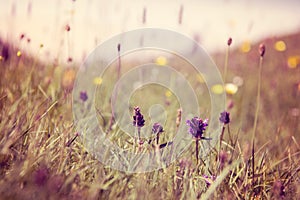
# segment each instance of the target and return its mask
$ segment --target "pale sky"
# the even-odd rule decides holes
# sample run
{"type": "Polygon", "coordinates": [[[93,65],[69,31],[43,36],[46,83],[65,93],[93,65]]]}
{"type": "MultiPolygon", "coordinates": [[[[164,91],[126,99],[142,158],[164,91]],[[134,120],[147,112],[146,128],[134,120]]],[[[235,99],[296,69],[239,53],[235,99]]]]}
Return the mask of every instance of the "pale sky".
{"type": "Polygon", "coordinates": [[[31,39],[29,46],[25,41],[19,43],[23,49],[34,54],[38,52],[39,47],[41,43],[45,46],[39,53],[52,60],[57,57],[64,62],[69,55],[79,61],[99,44],[113,36],[122,32],[145,27],[164,28],[173,30],[184,34],[192,38],[197,36],[201,45],[209,52],[223,50],[229,36],[233,38],[233,47],[237,47],[240,43],[247,40],[254,42],[262,38],[270,36],[277,36],[300,31],[300,1],[294,0],[281,1],[237,0],[214,0],[210,1],[192,0],[181,1],[171,0],[153,0],[149,1],[135,0],[126,1],[116,0],[79,0],[75,1],[69,0],[53,0],[49,1],[43,0],[0,0],[0,36],[5,39],[9,39],[17,42],[21,32],[31,39]],[[178,24],[178,17],[181,4],[183,8],[182,24],[178,24]],[[146,24],[142,23],[144,7],[146,11],[146,24]],[[68,34],[64,28],[66,24],[70,24],[71,30],[68,34]]]}

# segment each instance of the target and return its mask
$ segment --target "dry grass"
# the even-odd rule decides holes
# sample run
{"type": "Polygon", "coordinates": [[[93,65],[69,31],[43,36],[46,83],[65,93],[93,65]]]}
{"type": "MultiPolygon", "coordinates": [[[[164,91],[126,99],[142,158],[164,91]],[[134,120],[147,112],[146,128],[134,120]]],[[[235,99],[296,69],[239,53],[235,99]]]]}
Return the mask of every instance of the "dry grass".
{"type": "MultiPolygon", "coordinates": [[[[0,97],[0,199],[201,199],[300,199],[300,141],[299,115],[291,115],[291,109],[300,109],[300,89],[293,86],[299,82],[299,66],[295,69],[289,69],[283,64],[290,54],[294,54],[298,51],[296,46],[283,53],[271,50],[272,40],[267,42],[267,52],[264,60],[260,110],[255,140],[255,166],[252,168],[251,137],[254,118],[258,68],[258,53],[254,50],[247,54],[235,51],[230,55],[227,76],[227,80],[231,80],[233,76],[240,75],[244,80],[244,84],[236,94],[228,96],[234,103],[231,113],[230,135],[225,131],[222,149],[218,155],[217,150],[212,151],[209,156],[197,165],[194,156],[194,143],[180,159],[167,168],[147,173],[135,174],[129,174],[117,171],[104,166],[87,153],[78,138],[69,146],[66,144],[76,136],[72,121],[71,98],[72,83],[76,68],[64,68],[57,66],[44,66],[34,59],[25,56],[17,57],[15,48],[10,48],[10,58],[0,61],[1,80],[0,97]]],[[[224,56],[215,56],[216,63],[222,65],[224,56]]],[[[300,41],[287,39],[287,45],[300,41]]]]}

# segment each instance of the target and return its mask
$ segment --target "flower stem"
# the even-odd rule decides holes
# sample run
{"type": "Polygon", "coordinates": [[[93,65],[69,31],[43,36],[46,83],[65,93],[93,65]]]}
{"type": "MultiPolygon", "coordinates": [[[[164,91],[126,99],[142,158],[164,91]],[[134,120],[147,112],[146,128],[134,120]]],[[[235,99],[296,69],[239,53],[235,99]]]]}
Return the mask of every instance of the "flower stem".
{"type": "Polygon", "coordinates": [[[199,138],[196,138],[196,142],[195,140],[196,144],[196,156],[197,166],[199,163],[199,138]]]}
{"type": "Polygon", "coordinates": [[[226,82],[227,70],[228,66],[229,54],[230,47],[228,44],[226,51],[225,57],[224,70],[224,77],[223,77],[225,84],[226,82]]]}
{"type": "Polygon", "coordinates": [[[262,70],[263,56],[260,56],[259,67],[258,85],[257,92],[256,105],[256,109],[254,121],[252,137],[252,179],[253,183],[251,184],[254,184],[254,178],[255,172],[254,174],[255,166],[255,156],[254,158],[255,150],[255,145],[254,143],[256,134],[258,118],[260,107],[261,84],[262,74],[262,70]]]}

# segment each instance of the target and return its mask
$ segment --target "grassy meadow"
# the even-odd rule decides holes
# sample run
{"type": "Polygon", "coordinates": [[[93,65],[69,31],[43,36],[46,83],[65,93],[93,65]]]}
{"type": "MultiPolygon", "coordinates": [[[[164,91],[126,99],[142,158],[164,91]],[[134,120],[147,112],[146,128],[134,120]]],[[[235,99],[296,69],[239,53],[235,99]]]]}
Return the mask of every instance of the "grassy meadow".
{"type": "MultiPolygon", "coordinates": [[[[230,114],[230,123],[226,125],[221,147],[216,146],[208,156],[197,161],[195,157],[195,143],[192,144],[182,157],[163,169],[145,173],[128,173],[115,170],[105,166],[86,151],[73,125],[72,104],[72,90],[77,70],[80,65],[70,59],[63,64],[49,63],[42,62],[43,58],[38,55],[28,55],[19,49],[18,45],[1,40],[0,49],[0,123],[0,199],[300,199],[300,67],[300,33],[278,38],[266,38],[263,42],[267,51],[260,57],[259,44],[245,43],[238,48],[230,48],[224,40],[224,50],[211,56],[224,76],[224,63],[227,63],[226,83],[232,83],[226,88],[227,96],[227,110],[230,114]],[[261,73],[261,86],[259,99],[257,99],[258,91],[259,73],[261,73]],[[226,62],[226,48],[228,57],[226,62]]],[[[148,91],[143,89],[135,94],[136,102],[140,103],[141,110],[147,110],[152,96],[165,102],[168,113],[173,113],[164,129],[168,130],[162,134],[161,142],[170,140],[167,134],[175,131],[178,103],[173,96],[155,87],[148,91]],[[150,93],[149,101],[139,100],[139,93],[150,93]]],[[[127,139],[113,129],[106,134],[116,142],[127,139]]],[[[209,111],[202,109],[200,118],[209,118],[209,111]]],[[[190,79],[196,88],[202,87],[196,79],[190,79]]],[[[203,86],[203,96],[207,98],[207,89],[203,86]]],[[[110,120],[110,113],[106,113],[103,119],[110,120]]],[[[101,94],[105,99],[110,97],[101,94]]],[[[210,107],[210,102],[205,106],[210,107]]],[[[100,116],[99,121],[103,124],[100,116]]],[[[103,80],[101,84],[108,80],[103,80]]]]}

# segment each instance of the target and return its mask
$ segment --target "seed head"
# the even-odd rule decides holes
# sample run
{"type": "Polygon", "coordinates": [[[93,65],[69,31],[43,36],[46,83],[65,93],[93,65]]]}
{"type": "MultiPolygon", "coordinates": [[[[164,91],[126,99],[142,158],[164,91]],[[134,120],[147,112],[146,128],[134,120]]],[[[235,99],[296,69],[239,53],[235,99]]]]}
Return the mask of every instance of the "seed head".
{"type": "Polygon", "coordinates": [[[229,47],[232,43],[232,38],[230,36],[227,42],[227,44],[229,47]]]}
{"type": "Polygon", "coordinates": [[[68,33],[70,30],[70,26],[68,24],[65,26],[65,29],[68,33]]]}
{"type": "Polygon", "coordinates": [[[25,36],[25,34],[23,32],[20,36],[20,40],[22,40],[25,36]]]}
{"type": "Polygon", "coordinates": [[[134,109],[133,122],[133,126],[139,127],[143,127],[145,122],[144,118],[140,111],[140,109],[137,105],[134,109]]]}
{"type": "Polygon", "coordinates": [[[117,47],[119,53],[121,49],[120,50],[121,46],[122,45],[118,44],[117,47]]]}
{"type": "Polygon", "coordinates": [[[266,51],[265,46],[264,44],[260,44],[259,49],[260,56],[263,57],[265,53],[265,49],[266,51]]]}
{"type": "Polygon", "coordinates": [[[195,117],[190,120],[187,120],[186,123],[189,127],[189,133],[196,138],[202,139],[204,138],[203,135],[205,131],[207,126],[208,126],[208,119],[202,120],[201,118],[195,117]]]}
{"type": "Polygon", "coordinates": [[[231,123],[230,122],[230,113],[225,111],[220,114],[220,119],[219,117],[220,122],[224,123],[225,124],[231,123]]]}

